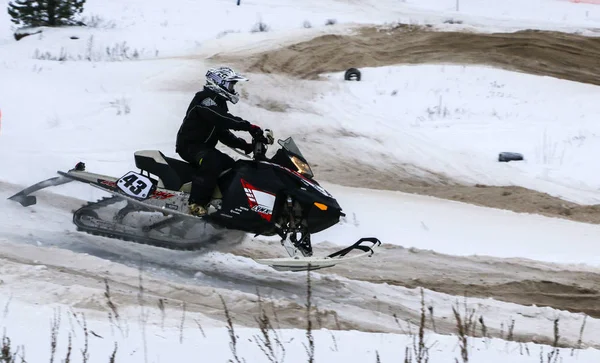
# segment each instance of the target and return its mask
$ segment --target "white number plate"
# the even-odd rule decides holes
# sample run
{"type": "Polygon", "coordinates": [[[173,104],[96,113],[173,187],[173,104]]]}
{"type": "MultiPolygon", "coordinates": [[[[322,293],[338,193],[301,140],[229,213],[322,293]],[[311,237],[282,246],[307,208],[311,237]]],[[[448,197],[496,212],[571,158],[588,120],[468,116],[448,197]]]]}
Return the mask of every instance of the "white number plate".
{"type": "Polygon", "coordinates": [[[118,188],[126,194],[133,197],[138,198],[147,198],[152,190],[153,184],[151,180],[147,177],[136,172],[130,171],[118,180],[117,183],[118,188]]]}

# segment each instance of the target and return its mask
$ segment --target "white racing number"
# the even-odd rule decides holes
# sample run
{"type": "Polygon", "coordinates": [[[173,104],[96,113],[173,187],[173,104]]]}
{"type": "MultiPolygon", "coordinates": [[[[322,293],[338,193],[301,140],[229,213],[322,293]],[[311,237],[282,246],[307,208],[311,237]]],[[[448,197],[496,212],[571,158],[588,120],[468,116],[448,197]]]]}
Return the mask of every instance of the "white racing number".
{"type": "Polygon", "coordinates": [[[132,171],[130,171],[118,180],[117,183],[118,188],[126,194],[133,197],[138,198],[147,198],[152,190],[153,184],[149,178],[145,176],[132,171]]]}

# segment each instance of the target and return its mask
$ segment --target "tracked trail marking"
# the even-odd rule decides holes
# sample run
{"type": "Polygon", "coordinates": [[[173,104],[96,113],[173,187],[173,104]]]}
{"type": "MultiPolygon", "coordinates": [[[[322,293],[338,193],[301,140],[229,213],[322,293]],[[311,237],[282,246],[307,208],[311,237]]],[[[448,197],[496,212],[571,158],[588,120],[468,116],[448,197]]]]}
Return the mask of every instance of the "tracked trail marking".
{"type": "Polygon", "coordinates": [[[525,30],[512,33],[480,33],[445,31],[439,32],[425,26],[402,25],[392,28],[361,28],[353,35],[325,35],[289,46],[244,57],[216,56],[215,60],[230,60],[243,64],[249,71],[263,73],[279,73],[307,79],[316,79],[320,73],[343,71],[351,67],[374,67],[401,64],[439,63],[482,64],[539,75],[550,76],[580,82],[600,85],[600,37],[588,37],[576,34],[549,31],[525,30]]]}

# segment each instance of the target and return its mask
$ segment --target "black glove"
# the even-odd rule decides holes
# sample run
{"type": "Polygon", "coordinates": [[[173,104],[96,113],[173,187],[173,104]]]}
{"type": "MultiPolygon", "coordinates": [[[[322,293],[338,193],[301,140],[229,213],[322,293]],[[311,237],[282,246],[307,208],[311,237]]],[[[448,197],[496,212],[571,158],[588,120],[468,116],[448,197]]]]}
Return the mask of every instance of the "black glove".
{"type": "Polygon", "coordinates": [[[251,124],[249,132],[253,137],[254,138],[261,138],[263,137],[263,133],[262,129],[258,126],[253,124],[251,124]]]}
{"type": "Polygon", "coordinates": [[[254,151],[254,145],[251,143],[246,143],[246,144],[243,148],[244,151],[246,155],[247,155],[254,151]]]}

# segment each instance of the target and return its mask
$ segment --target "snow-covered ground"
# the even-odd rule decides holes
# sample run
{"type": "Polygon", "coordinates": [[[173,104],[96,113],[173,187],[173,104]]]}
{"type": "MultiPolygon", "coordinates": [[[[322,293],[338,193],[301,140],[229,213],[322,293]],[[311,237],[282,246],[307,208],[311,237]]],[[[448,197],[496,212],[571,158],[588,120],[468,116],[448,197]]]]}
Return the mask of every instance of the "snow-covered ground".
{"type": "MultiPolygon", "coordinates": [[[[116,361],[224,361],[233,358],[214,288],[238,299],[232,308],[247,327],[254,318],[243,314],[257,285],[268,289],[296,315],[288,320],[302,326],[302,275],[272,272],[244,257],[218,252],[204,257],[161,252],[75,232],[69,213],[79,204],[103,195],[80,185],[61,186],[39,200],[50,203],[25,209],[4,199],[20,188],[46,178],[83,160],[95,172],[120,175],[133,167],[133,151],[152,148],[173,156],[175,135],[193,92],[201,85],[208,55],[229,50],[226,46],[253,48],[325,32],[341,32],[356,23],[431,22],[447,28],[470,27],[482,31],[511,30],[530,27],[574,31],[599,27],[600,6],[551,0],[505,1],[446,0],[292,1],[212,1],[144,1],[88,0],[84,16],[95,25],[90,28],[50,29],[14,42],[7,13],[0,10],[0,196],[0,260],[0,306],[6,306],[0,320],[14,348],[24,344],[26,361],[46,361],[50,353],[50,321],[57,307],[63,312],[57,357],[65,357],[68,332],[73,333],[73,357],[82,355],[84,335],[71,311],[85,312],[90,330],[89,362],[106,362],[118,342],[116,361]],[[126,337],[107,321],[102,276],[125,286],[121,294],[135,301],[135,260],[141,256],[150,261],[153,293],[148,325],[142,324],[135,303],[126,308],[131,330],[126,337]],[[186,287],[205,290],[181,324],[181,311],[172,308],[163,330],[156,304],[157,297],[179,298],[186,287]],[[268,33],[251,32],[259,19],[271,27],[268,33]],[[462,25],[443,24],[450,18],[464,20],[462,25]],[[55,280],[59,274],[72,274],[73,280],[55,280]],[[337,26],[325,26],[327,19],[335,19],[337,26]]],[[[599,152],[598,87],[476,66],[417,65],[363,69],[363,82],[343,83],[338,73],[318,82],[277,79],[277,89],[260,92],[261,83],[248,87],[256,91],[231,111],[276,131],[277,136],[304,135],[303,148],[311,148],[311,138],[335,150],[339,159],[359,146],[368,156],[384,152],[398,162],[408,163],[473,183],[521,185],[583,203],[599,203],[600,180],[593,156],[599,152]],[[249,101],[265,95],[291,105],[290,113],[270,112],[249,101]],[[500,164],[495,160],[499,151],[522,151],[527,159],[521,163],[500,164]],[[348,141],[336,134],[340,128],[362,136],[348,141]],[[310,133],[311,128],[333,132],[310,133]]],[[[314,243],[348,244],[359,236],[375,235],[385,242],[459,256],[478,255],[559,263],[594,273],[600,267],[597,226],[551,218],[513,213],[407,194],[342,187],[325,183],[349,215],[343,224],[315,236],[314,243]]],[[[390,312],[373,311],[365,301],[373,293],[383,305],[406,309],[406,318],[419,313],[419,296],[416,290],[380,283],[354,280],[322,272],[315,294],[323,309],[336,310],[347,323],[395,334],[316,330],[316,360],[357,362],[402,360],[411,338],[396,331],[390,312]]],[[[576,342],[582,314],[482,299],[474,299],[493,329],[517,316],[517,332],[526,336],[551,336],[553,319],[560,316],[567,340],[576,342]]],[[[470,348],[471,362],[530,362],[551,351],[549,346],[472,339],[470,348]]],[[[461,360],[457,337],[427,333],[432,362],[461,360]]],[[[281,330],[287,362],[307,362],[303,329],[281,330]]],[[[267,361],[255,341],[258,330],[238,327],[239,356],[253,362],[267,361]]],[[[426,291],[435,300],[451,329],[454,296],[426,291]]],[[[600,359],[597,349],[560,352],[563,361],[593,362],[600,359]]],[[[589,318],[583,342],[600,346],[598,320],[589,318]]],[[[266,81],[258,74],[254,82],[266,81]]],[[[2,10],[8,1],[0,0],[2,10]]]]}
{"type": "Polygon", "coordinates": [[[507,26],[511,24],[526,26],[539,29],[566,28],[579,26],[597,28],[600,20],[600,7],[594,4],[580,3],[567,0],[529,0],[525,1],[513,0],[494,2],[474,0],[407,0],[402,2],[413,9],[421,9],[435,14],[444,13],[450,15],[454,15],[455,19],[466,19],[467,23],[482,24],[503,24],[507,26]]]}
{"type": "Polygon", "coordinates": [[[335,85],[314,107],[349,133],[357,134],[365,138],[362,142],[374,151],[392,155],[393,159],[443,173],[473,184],[504,185],[515,184],[586,204],[598,204],[600,200],[600,176],[593,160],[600,151],[600,127],[596,121],[600,108],[596,100],[600,94],[600,88],[592,85],[495,69],[488,67],[452,65],[404,65],[395,67],[363,68],[362,82],[344,82],[342,74],[328,75],[335,85]],[[505,151],[523,153],[525,161],[516,163],[498,163],[498,154],[505,151]]]}
{"type": "MultiPolygon", "coordinates": [[[[231,354],[226,348],[227,338],[220,320],[224,314],[220,295],[224,298],[237,327],[241,355],[249,361],[268,361],[251,358],[257,356],[256,343],[250,339],[259,331],[243,328],[256,326],[257,302],[252,291],[254,281],[263,294],[268,291],[266,309],[274,320],[270,304],[274,303],[280,324],[285,327],[295,320],[294,326],[306,326],[302,309],[304,297],[303,274],[283,273],[259,269],[247,260],[228,255],[200,257],[186,256],[177,261],[177,255],[171,256],[175,274],[193,261],[199,270],[192,279],[171,278],[165,281],[153,266],[156,261],[146,261],[147,266],[141,276],[143,289],[139,289],[138,271],[135,265],[129,267],[117,258],[114,262],[87,254],[75,253],[51,246],[52,234],[47,231],[34,231],[30,238],[41,239],[40,246],[3,242],[0,246],[2,256],[0,294],[3,317],[0,321],[16,346],[49,341],[51,320],[55,309],[62,314],[59,355],[64,356],[67,334],[71,331],[75,345],[82,348],[83,338],[81,328],[73,313],[85,314],[90,332],[90,354],[97,360],[104,360],[114,350],[113,342],[118,342],[121,358],[123,354],[136,361],[141,361],[147,353],[151,360],[162,361],[174,355],[206,354],[204,346],[215,346],[215,358],[227,357],[231,354]],[[111,310],[106,296],[104,278],[110,281],[110,300],[118,306],[111,310]],[[38,327],[35,334],[26,335],[28,325],[38,327]],[[223,280],[219,285],[210,282],[219,274],[223,280]],[[164,322],[159,300],[164,299],[164,322]],[[278,295],[288,289],[288,295],[278,295]],[[148,346],[145,353],[143,338],[148,346]],[[289,304],[288,297],[297,302],[289,304]],[[187,306],[184,314],[183,300],[187,306]]],[[[387,360],[403,355],[408,338],[398,333],[409,331],[408,321],[415,322],[404,310],[420,311],[420,298],[418,290],[349,280],[332,275],[317,273],[313,275],[313,301],[321,311],[336,311],[342,324],[359,323],[374,330],[392,331],[397,334],[327,331],[319,328],[321,323],[313,316],[317,339],[317,357],[335,359],[350,353],[359,361],[366,359],[376,350],[387,360]],[[330,298],[332,283],[338,287],[330,298]],[[355,343],[354,353],[345,352],[355,343]],[[368,340],[371,344],[358,344],[368,340]]],[[[518,305],[491,300],[469,298],[468,310],[475,309],[477,319],[483,316],[489,335],[507,334],[513,319],[515,339],[551,341],[554,320],[559,318],[560,344],[576,345],[584,315],[552,309],[518,305]]],[[[551,348],[532,344],[523,345],[496,340],[491,343],[485,339],[471,338],[468,343],[472,361],[501,361],[508,359],[536,360],[541,349],[548,353],[551,348]]],[[[435,308],[437,332],[447,332],[454,324],[451,307],[456,304],[463,310],[462,300],[449,295],[425,291],[426,304],[435,308]]],[[[431,353],[437,362],[458,355],[456,337],[434,334],[428,317],[426,339],[429,344],[437,342],[431,353]]],[[[303,329],[288,329],[281,332],[287,352],[295,352],[285,361],[306,361],[302,348],[305,338],[303,329]]],[[[582,337],[583,346],[598,345],[599,320],[588,317],[582,337]]],[[[569,358],[571,351],[565,350],[560,355],[567,359],[589,362],[598,354],[595,350],[578,351],[576,357],[569,358]]],[[[88,251],[120,243],[83,238],[88,251]]],[[[136,258],[133,247],[110,248],[125,258],[136,258]]],[[[56,242],[58,247],[78,241],[74,235],[64,233],[64,240],[56,242]]],[[[47,359],[49,352],[36,349],[32,354],[47,359]]],[[[152,256],[151,250],[140,248],[138,252],[148,258],[152,256]]],[[[326,326],[334,329],[337,325],[325,316],[326,326]]],[[[168,260],[169,254],[164,252],[161,259],[168,260]]],[[[481,332],[481,323],[476,329],[481,332]]]]}
{"type": "MultiPolygon", "coordinates": [[[[186,362],[190,361],[219,362],[235,361],[246,362],[307,362],[309,356],[305,347],[310,347],[305,331],[284,329],[266,332],[273,345],[271,351],[265,347],[266,338],[258,329],[244,328],[232,325],[237,345],[231,345],[230,331],[215,321],[208,321],[200,314],[171,311],[163,321],[158,310],[145,304],[138,307],[140,319],[115,321],[101,320],[94,311],[79,310],[75,313],[64,306],[38,306],[9,302],[0,323],[11,328],[5,331],[11,338],[12,348],[19,349],[18,342],[29,341],[37,342],[36,348],[27,347],[17,351],[18,362],[23,355],[28,363],[49,361],[51,357],[60,362],[70,354],[71,361],[107,362],[114,353],[114,362],[150,362],[171,361],[186,362]],[[56,348],[53,354],[50,348],[52,325],[56,326],[56,348]],[[32,330],[31,326],[38,326],[41,319],[44,328],[32,330]]],[[[314,361],[354,362],[391,362],[405,359],[407,346],[413,356],[413,338],[408,335],[367,333],[319,329],[313,332],[314,343],[314,361]]],[[[598,359],[597,351],[590,349],[573,352],[569,349],[558,349],[554,354],[552,346],[529,343],[524,344],[495,339],[473,339],[468,345],[469,361],[496,363],[509,361],[517,363],[539,361],[539,357],[555,356],[563,362],[592,362],[598,359]]],[[[429,348],[429,361],[438,362],[461,358],[461,352],[455,337],[426,332],[425,342],[429,348]]]]}
{"type": "Polygon", "coordinates": [[[396,244],[455,255],[482,255],[510,258],[521,257],[540,261],[575,264],[579,263],[600,268],[600,248],[597,244],[600,226],[534,215],[527,215],[506,211],[475,206],[463,203],[396,192],[330,186],[328,190],[335,196],[348,213],[345,223],[337,228],[328,230],[315,235],[315,241],[330,241],[342,244],[352,241],[355,236],[375,235],[387,244],[396,244]],[[390,227],[381,229],[381,225],[390,227]]]}
{"type": "MultiPolygon", "coordinates": [[[[600,6],[559,0],[515,0],[499,2],[471,0],[433,0],[421,1],[411,0],[325,1],[311,0],[299,2],[264,0],[246,0],[236,7],[236,0],[202,1],[175,0],[168,3],[153,2],[150,7],[146,1],[134,0],[124,2],[113,0],[102,1],[92,0],[86,2],[83,20],[94,28],[92,31],[46,32],[41,38],[46,41],[35,43],[41,52],[48,50],[58,55],[63,47],[68,55],[71,49],[92,49],[104,55],[106,47],[120,49],[124,45],[130,47],[132,53],[137,48],[141,57],[176,55],[193,51],[209,40],[229,34],[239,34],[243,36],[253,31],[258,22],[266,23],[271,31],[290,31],[303,29],[307,27],[324,28],[326,23],[331,22],[338,24],[361,24],[405,22],[419,24],[430,23],[444,27],[448,20],[461,20],[463,24],[450,27],[474,28],[480,31],[511,31],[527,28],[590,32],[594,35],[600,18],[600,6]],[[72,35],[81,37],[77,40],[64,41],[72,35]],[[48,42],[56,39],[64,42],[48,42]]],[[[0,15],[0,45],[8,46],[13,43],[12,32],[15,28],[4,10],[0,15]]],[[[9,0],[1,0],[0,7],[5,8],[9,0]]]]}

